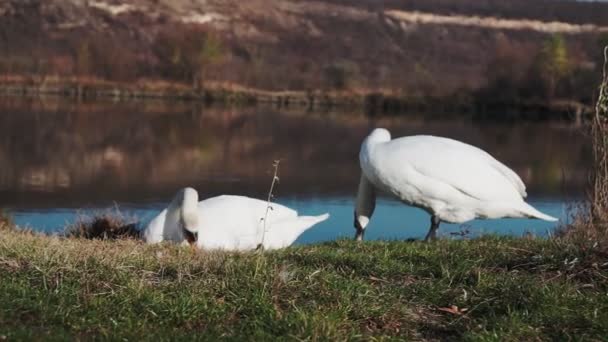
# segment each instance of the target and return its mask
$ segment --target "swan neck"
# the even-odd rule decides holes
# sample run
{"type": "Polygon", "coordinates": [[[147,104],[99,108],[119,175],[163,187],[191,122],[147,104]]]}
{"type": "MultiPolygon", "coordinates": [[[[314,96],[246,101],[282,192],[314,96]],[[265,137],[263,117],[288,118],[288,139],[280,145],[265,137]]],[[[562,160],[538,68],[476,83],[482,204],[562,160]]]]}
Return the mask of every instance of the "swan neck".
{"type": "Polygon", "coordinates": [[[356,239],[362,239],[363,233],[371,218],[375,209],[376,201],[376,193],[373,185],[366,177],[362,172],[357,193],[356,203],[354,217],[354,226],[357,232],[356,239]]]}
{"type": "Polygon", "coordinates": [[[167,209],[167,217],[173,220],[177,220],[182,228],[190,232],[195,233],[198,227],[198,193],[193,188],[186,188],[179,191],[167,209]]]}
{"type": "Polygon", "coordinates": [[[198,196],[197,192],[192,189],[187,188],[184,192],[180,210],[180,218],[184,229],[194,233],[198,228],[198,196]]]}

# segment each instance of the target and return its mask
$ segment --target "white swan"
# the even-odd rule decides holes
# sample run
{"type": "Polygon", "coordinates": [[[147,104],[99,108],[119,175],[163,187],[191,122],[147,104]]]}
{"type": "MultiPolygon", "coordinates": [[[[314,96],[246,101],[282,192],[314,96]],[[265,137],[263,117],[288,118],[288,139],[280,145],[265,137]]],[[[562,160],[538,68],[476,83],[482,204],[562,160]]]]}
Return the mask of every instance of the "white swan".
{"type": "Polygon", "coordinates": [[[218,249],[236,251],[252,250],[262,245],[264,249],[277,249],[289,246],[305,231],[314,225],[327,219],[330,215],[308,216],[299,216],[296,211],[276,203],[270,203],[271,209],[267,210],[268,202],[242,196],[225,195],[211,198],[198,202],[198,192],[191,188],[186,188],[179,191],[169,206],[150,222],[142,234],[144,239],[148,243],[158,243],[162,241],[171,241],[183,244],[187,243],[194,244],[201,249],[218,249]],[[266,224],[263,223],[267,211],[266,224]]]}
{"type": "Polygon", "coordinates": [[[356,202],[354,223],[356,230],[356,239],[361,240],[375,208],[376,189],[394,196],[406,204],[418,207],[428,212],[431,216],[431,225],[425,240],[434,239],[440,222],[461,223],[478,218],[531,218],[553,221],[557,219],[540,212],[525,202],[526,193],[524,184],[516,173],[481,149],[452,139],[432,136],[411,136],[391,140],[390,131],[378,127],[363,142],[359,156],[362,172],[356,202]]]}

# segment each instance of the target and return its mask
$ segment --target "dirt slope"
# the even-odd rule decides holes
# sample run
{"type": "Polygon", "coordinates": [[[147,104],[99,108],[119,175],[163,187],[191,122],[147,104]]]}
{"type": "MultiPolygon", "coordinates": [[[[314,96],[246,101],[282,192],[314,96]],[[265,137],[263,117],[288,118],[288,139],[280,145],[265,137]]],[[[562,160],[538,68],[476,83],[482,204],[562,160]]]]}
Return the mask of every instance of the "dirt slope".
{"type": "Polygon", "coordinates": [[[474,89],[485,86],[493,77],[491,67],[502,58],[517,66],[513,77],[523,75],[551,35],[560,34],[566,38],[571,64],[584,67],[590,75],[597,70],[599,40],[608,38],[608,17],[597,14],[601,9],[608,13],[608,4],[541,1],[513,2],[508,6],[499,1],[485,1],[483,6],[478,2],[468,0],[427,2],[415,1],[328,0],[322,1],[272,0],[4,0],[0,2],[0,73],[11,74],[92,75],[108,79],[131,80],[145,77],[195,82],[198,60],[205,71],[200,78],[268,89],[307,89],[334,88],[386,90],[416,94],[448,94],[461,89],[474,89]],[[217,58],[208,61],[198,55],[198,40],[209,39],[209,34],[219,40],[217,58]]]}

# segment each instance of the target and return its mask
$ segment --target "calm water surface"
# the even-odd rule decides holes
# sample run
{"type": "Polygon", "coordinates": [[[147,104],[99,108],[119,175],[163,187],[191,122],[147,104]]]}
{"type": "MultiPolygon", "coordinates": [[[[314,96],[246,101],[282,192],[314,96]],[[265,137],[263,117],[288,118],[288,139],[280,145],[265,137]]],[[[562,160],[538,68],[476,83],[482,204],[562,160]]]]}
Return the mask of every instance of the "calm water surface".
{"type": "MultiPolygon", "coordinates": [[[[529,202],[545,213],[567,220],[570,205],[583,195],[588,176],[590,141],[578,129],[566,123],[500,123],[411,115],[394,118],[370,118],[358,113],[322,113],[256,108],[245,109],[209,108],[183,103],[72,103],[53,100],[24,100],[0,98],[0,207],[8,209],[18,224],[47,232],[56,232],[79,217],[100,211],[115,210],[146,223],[164,207],[178,189],[185,186],[195,187],[202,198],[222,194],[240,194],[265,199],[272,176],[272,161],[281,158],[280,175],[281,181],[275,193],[276,200],[305,214],[331,213],[331,218],[302,235],[298,242],[308,243],[352,236],[353,199],[359,177],[357,156],[361,141],[373,127],[387,127],[396,136],[416,134],[431,134],[451,137],[483,148],[515,170],[528,186],[529,202]]],[[[421,210],[404,206],[389,198],[382,198],[365,237],[369,239],[423,238],[429,226],[429,216],[421,210]]],[[[462,225],[443,224],[441,231],[444,236],[457,236],[458,232],[468,231],[473,235],[492,233],[520,235],[528,231],[543,236],[555,228],[555,224],[532,220],[506,219],[486,221],[481,220],[462,225]]]]}

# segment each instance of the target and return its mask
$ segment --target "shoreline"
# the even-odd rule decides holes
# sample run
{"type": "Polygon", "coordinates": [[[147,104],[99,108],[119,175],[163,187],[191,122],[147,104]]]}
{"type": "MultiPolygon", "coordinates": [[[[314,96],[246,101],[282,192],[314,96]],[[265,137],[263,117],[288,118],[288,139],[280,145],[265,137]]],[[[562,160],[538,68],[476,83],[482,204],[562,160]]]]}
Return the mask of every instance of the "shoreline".
{"type": "Polygon", "coordinates": [[[299,91],[274,91],[249,88],[233,84],[211,83],[198,90],[181,83],[143,80],[132,83],[112,82],[96,79],[64,79],[49,77],[0,77],[0,96],[15,97],[59,97],[80,100],[144,101],[151,100],[199,102],[207,105],[218,104],[240,106],[270,105],[279,108],[297,108],[309,110],[359,110],[370,116],[397,116],[409,113],[439,113],[446,116],[463,116],[478,119],[501,120],[532,120],[536,121],[557,120],[572,121],[579,123],[593,114],[594,108],[590,105],[566,99],[559,99],[548,101],[515,100],[510,101],[481,98],[470,92],[439,97],[433,96],[409,96],[387,91],[327,91],[321,90],[299,91]]]}

